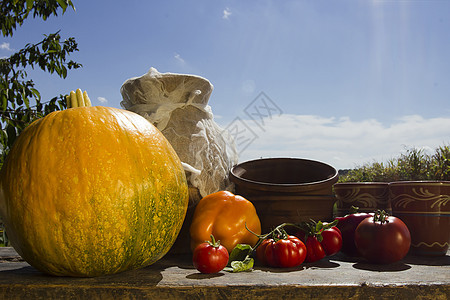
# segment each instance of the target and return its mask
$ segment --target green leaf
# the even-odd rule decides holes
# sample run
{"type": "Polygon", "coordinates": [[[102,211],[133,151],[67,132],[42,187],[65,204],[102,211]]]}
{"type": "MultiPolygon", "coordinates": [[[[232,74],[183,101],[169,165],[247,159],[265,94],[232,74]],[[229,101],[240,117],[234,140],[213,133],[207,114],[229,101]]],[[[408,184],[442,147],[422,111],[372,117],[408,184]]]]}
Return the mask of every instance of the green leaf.
{"type": "Polygon", "coordinates": [[[34,88],[32,88],[30,89],[34,97],[40,101],[41,97],[40,99],[40,94],[38,90],[34,88]]]}
{"type": "Polygon", "coordinates": [[[237,244],[230,254],[228,265],[229,267],[233,261],[243,261],[252,251],[253,250],[251,246],[247,244],[237,244]]]}
{"type": "Polygon", "coordinates": [[[31,11],[31,10],[33,6],[33,2],[35,1],[31,0],[26,0],[26,8],[28,12],[31,11]]]}
{"type": "Polygon", "coordinates": [[[7,107],[7,103],[8,103],[6,94],[5,93],[1,93],[0,109],[0,110],[5,111],[7,107]]]}
{"type": "Polygon", "coordinates": [[[6,132],[8,137],[7,145],[10,149],[11,148],[17,136],[15,127],[14,127],[9,124],[8,124],[6,128],[6,132]]]}
{"type": "Polygon", "coordinates": [[[64,12],[65,12],[68,5],[67,4],[65,0],[57,0],[58,4],[59,4],[63,11],[64,12]]]}
{"type": "Polygon", "coordinates": [[[315,227],[316,233],[318,233],[322,231],[324,226],[322,222],[320,220],[317,224],[316,222],[316,229],[315,227]]]}
{"type": "Polygon", "coordinates": [[[334,221],[323,226],[323,230],[326,230],[336,226],[338,224],[338,220],[337,219],[335,220],[334,221]]]}
{"type": "Polygon", "coordinates": [[[244,244],[237,244],[230,254],[229,261],[227,267],[223,270],[230,272],[236,272],[251,271],[254,264],[254,260],[249,256],[253,253],[253,249],[250,245],[244,244]]]}
{"type": "Polygon", "coordinates": [[[224,268],[225,271],[234,273],[239,272],[252,271],[254,264],[254,259],[250,257],[248,257],[242,261],[235,261],[231,262],[231,266],[229,267],[224,268]]]}

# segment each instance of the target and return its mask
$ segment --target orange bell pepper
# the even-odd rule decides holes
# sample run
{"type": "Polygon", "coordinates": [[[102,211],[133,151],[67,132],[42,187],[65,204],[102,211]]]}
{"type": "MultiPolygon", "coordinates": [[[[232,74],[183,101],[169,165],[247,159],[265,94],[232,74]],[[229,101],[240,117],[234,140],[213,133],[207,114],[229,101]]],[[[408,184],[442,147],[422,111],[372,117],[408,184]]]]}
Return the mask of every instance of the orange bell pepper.
{"type": "Polygon", "coordinates": [[[246,226],[253,232],[257,234],[261,234],[261,224],[255,208],[251,202],[242,197],[227,191],[220,191],[203,197],[196,207],[190,228],[191,246],[192,251],[198,245],[210,239],[211,233],[230,253],[237,244],[247,244],[254,246],[259,238],[247,230],[246,226]]]}

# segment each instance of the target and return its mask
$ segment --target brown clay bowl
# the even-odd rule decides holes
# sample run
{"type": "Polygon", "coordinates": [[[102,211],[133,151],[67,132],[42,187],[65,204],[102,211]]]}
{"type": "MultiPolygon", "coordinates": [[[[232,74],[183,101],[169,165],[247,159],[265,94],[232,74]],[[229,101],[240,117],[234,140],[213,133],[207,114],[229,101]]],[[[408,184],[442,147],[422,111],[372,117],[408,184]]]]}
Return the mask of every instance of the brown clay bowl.
{"type": "Polygon", "coordinates": [[[336,183],[334,186],[334,191],[337,201],[337,209],[336,214],[340,217],[344,216],[350,212],[352,206],[358,207],[360,212],[372,213],[378,209],[391,213],[392,212],[389,198],[388,183],[384,182],[347,182],[343,183],[336,183]]]}
{"type": "Polygon", "coordinates": [[[267,158],[244,162],[233,167],[230,174],[230,179],[235,185],[235,193],[244,197],[254,204],[261,221],[263,233],[267,233],[276,226],[285,222],[296,223],[313,219],[317,221],[330,221],[333,217],[333,206],[336,200],[332,192],[332,186],[338,179],[338,171],[327,164],[311,160],[296,158],[267,158]]]}
{"type": "Polygon", "coordinates": [[[393,214],[401,219],[408,227],[411,234],[411,247],[410,251],[414,254],[433,256],[445,255],[449,248],[450,238],[450,181],[407,181],[403,182],[393,182],[389,184],[389,191],[393,214]]]}

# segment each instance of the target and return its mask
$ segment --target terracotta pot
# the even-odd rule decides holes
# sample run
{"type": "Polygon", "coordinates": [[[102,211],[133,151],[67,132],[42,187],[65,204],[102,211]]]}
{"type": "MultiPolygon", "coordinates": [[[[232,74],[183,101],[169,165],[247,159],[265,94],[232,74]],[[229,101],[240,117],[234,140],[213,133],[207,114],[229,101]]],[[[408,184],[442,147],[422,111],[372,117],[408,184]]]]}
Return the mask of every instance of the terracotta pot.
{"type": "Polygon", "coordinates": [[[324,163],[311,160],[292,158],[268,158],[249,161],[234,166],[231,171],[230,178],[235,185],[235,193],[244,197],[254,204],[261,221],[263,233],[267,233],[274,227],[284,222],[297,223],[301,221],[317,220],[330,221],[333,217],[333,206],[335,202],[335,198],[332,192],[332,186],[338,179],[338,172],[332,167],[324,163]]]}
{"type": "Polygon", "coordinates": [[[439,255],[445,255],[449,247],[450,239],[450,181],[406,181],[404,182],[393,182],[389,184],[389,192],[392,206],[393,214],[403,220],[410,230],[411,236],[411,251],[413,254],[434,256],[439,255]]]}
{"type": "Polygon", "coordinates": [[[336,212],[337,216],[341,217],[349,214],[352,206],[358,207],[360,212],[364,212],[371,213],[378,209],[384,210],[389,213],[392,213],[389,197],[388,188],[388,183],[384,182],[347,182],[345,183],[336,183],[334,186],[334,192],[337,199],[337,210],[336,212]]]}

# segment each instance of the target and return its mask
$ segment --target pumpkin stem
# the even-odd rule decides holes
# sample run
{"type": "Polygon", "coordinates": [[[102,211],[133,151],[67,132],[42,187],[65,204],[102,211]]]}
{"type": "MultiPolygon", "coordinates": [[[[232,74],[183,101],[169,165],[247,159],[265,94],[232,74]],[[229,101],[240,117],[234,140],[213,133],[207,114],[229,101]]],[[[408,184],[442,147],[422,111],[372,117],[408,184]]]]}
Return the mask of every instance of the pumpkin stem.
{"type": "Polygon", "coordinates": [[[67,108],[82,107],[91,107],[92,105],[86,91],[82,92],[80,88],[75,91],[71,91],[69,95],[66,96],[67,108]]]}

